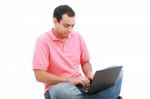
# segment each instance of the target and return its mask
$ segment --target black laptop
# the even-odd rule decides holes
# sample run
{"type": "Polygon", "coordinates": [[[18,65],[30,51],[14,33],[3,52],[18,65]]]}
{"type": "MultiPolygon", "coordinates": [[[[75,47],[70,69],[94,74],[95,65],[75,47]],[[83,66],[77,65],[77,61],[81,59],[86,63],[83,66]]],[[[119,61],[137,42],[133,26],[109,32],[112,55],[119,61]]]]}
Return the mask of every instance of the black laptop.
{"type": "Polygon", "coordinates": [[[114,85],[119,75],[122,68],[122,66],[110,66],[112,67],[108,67],[108,68],[96,71],[96,72],[92,81],[91,80],[91,84],[89,88],[84,88],[80,86],[78,86],[80,90],[85,92],[89,94],[93,94],[94,93],[99,92],[108,88],[114,85]]]}

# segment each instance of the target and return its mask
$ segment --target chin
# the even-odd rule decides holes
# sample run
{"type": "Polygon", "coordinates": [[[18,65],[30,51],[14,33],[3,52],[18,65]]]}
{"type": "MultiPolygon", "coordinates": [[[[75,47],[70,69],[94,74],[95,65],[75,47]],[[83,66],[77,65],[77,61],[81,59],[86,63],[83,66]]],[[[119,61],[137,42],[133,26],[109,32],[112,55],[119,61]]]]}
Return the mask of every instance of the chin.
{"type": "Polygon", "coordinates": [[[70,36],[64,36],[64,38],[68,38],[70,36]]]}
{"type": "Polygon", "coordinates": [[[68,38],[69,36],[69,34],[64,35],[65,38],[68,38]]]}

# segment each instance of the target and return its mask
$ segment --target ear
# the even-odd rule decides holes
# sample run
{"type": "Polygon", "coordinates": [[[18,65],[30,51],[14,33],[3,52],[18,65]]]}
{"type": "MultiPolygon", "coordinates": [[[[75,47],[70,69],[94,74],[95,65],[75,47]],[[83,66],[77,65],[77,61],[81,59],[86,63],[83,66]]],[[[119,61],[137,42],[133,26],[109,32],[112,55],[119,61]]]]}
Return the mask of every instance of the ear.
{"type": "Polygon", "coordinates": [[[57,19],[55,18],[53,18],[53,23],[56,24],[57,23],[57,19]]]}

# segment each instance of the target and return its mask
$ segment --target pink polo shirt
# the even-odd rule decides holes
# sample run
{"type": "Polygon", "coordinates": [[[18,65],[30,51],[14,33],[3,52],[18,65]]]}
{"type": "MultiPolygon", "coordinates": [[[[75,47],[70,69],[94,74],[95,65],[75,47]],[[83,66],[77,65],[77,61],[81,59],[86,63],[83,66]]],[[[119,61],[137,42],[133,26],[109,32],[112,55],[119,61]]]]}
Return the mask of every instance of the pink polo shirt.
{"type": "MultiPolygon", "coordinates": [[[[53,33],[52,30],[50,31],[45,33],[40,36],[37,40],[34,53],[33,60],[33,69],[38,69],[43,70],[56,75],[58,76],[67,77],[76,77],[81,75],[80,70],[79,70],[81,65],[79,65],[89,60],[89,54],[85,43],[83,39],[79,34],[80,33],[74,32],[70,33],[70,34],[67,40],[66,41],[62,41],[57,38],[53,33]]],[[[47,91],[50,86],[49,86],[45,84],[45,91],[47,91]]]]}

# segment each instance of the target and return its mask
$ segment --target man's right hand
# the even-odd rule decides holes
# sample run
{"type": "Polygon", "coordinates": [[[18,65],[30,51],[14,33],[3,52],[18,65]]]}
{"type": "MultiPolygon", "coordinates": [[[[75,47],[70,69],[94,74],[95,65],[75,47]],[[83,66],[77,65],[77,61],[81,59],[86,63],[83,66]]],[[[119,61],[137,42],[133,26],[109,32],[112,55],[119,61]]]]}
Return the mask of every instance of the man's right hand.
{"type": "Polygon", "coordinates": [[[80,76],[80,77],[75,78],[71,78],[70,81],[72,83],[76,85],[81,85],[85,88],[89,87],[90,85],[90,80],[88,78],[80,76]]]}

